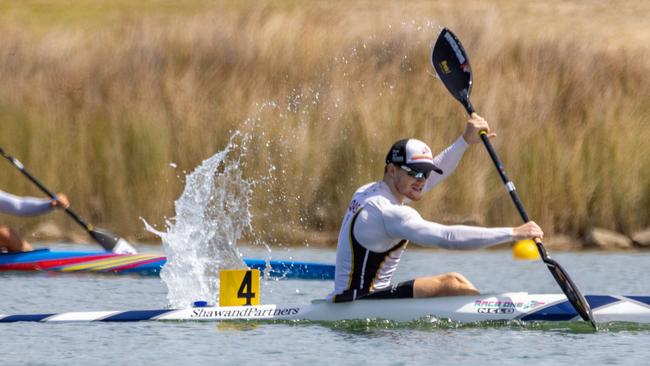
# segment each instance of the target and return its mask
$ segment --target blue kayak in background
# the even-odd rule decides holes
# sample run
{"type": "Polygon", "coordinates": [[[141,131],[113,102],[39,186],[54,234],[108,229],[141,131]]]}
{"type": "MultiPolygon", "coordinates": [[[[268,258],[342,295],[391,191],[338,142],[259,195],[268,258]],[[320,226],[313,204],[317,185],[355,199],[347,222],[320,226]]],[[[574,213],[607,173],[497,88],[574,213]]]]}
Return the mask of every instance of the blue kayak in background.
{"type": "MultiPolygon", "coordinates": [[[[119,254],[102,251],[68,251],[52,250],[45,248],[28,252],[10,253],[0,254],[0,271],[48,271],[72,273],[81,273],[85,272],[94,273],[158,275],[166,261],[166,257],[158,254],[119,254]]],[[[243,259],[247,266],[252,269],[257,269],[264,273],[269,265],[268,274],[274,278],[324,280],[332,280],[334,276],[334,265],[310,262],[279,260],[243,259]]]]}

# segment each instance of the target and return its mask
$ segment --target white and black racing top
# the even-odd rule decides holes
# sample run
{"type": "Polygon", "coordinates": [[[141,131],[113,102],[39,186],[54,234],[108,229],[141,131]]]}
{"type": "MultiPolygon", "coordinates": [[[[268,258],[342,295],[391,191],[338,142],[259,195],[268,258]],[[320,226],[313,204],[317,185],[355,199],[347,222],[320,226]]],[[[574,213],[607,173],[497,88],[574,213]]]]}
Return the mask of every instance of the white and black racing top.
{"type": "MultiPolygon", "coordinates": [[[[393,275],[408,241],[427,246],[434,246],[447,249],[474,249],[511,241],[513,237],[513,228],[488,228],[458,225],[448,226],[424,220],[416,210],[403,204],[396,199],[385,182],[379,181],[362,186],[355,192],[342,223],[338,241],[335,274],[335,290],[327,296],[329,300],[333,300],[335,295],[344,295],[353,299],[364,294],[389,287],[393,275]]],[[[444,175],[430,174],[423,191],[427,192],[447,177],[454,171],[468,146],[464,139],[461,137],[450,146],[434,158],[434,163],[443,170],[444,175]]]]}
{"type": "Polygon", "coordinates": [[[52,200],[48,198],[43,199],[31,197],[19,197],[0,190],[0,212],[21,216],[29,216],[42,214],[51,211],[53,207],[51,203],[52,200]]]}

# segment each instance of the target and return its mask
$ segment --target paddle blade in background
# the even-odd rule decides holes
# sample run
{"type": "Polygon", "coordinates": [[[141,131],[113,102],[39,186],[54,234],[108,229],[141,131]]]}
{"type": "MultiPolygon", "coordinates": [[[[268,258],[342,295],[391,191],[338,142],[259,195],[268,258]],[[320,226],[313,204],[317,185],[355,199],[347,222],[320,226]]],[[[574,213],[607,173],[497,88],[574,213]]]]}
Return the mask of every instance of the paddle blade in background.
{"type": "Polygon", "coordinates": [[[137,250],[124,239],[113,234],[106,230],[97,228],[88,229],[89,233],[97,243],[101,245],[105,250],[114,252],[118,254],[136,254],[137,250]]]}
{"type": "Polygon", "coordinates": [[[474,109],[469,98],[473,84],[472,79],[472,70],[466,53],[462,45],[456,36],[445,27],[441,32],[434,46],[432,54],[432,64],[437,74],[452,95],[460,102],[461,102],[469,114],[473,113],[474,109]]]}

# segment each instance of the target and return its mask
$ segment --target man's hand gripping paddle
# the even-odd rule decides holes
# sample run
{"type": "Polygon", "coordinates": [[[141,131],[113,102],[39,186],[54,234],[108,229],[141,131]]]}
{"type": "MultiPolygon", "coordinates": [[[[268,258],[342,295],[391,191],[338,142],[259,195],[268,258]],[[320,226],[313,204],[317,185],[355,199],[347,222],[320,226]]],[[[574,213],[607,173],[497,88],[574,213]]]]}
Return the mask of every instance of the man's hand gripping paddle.
{"type": "MultiPolygon", "coordinates": [[[[472,72],[467,55],[458,38],[445,27],[439,35],[432,52],[432,64],[438,76],[449,91],[464,107],[469,115],[475,112],[470,99],[470,95],[472,87],[472,72]]],[[[540,238],[535,238],[534,240],[543,261],[547,266],[569,301],[584,320],[589,322],[597,329],[590,306],[568,274],[557,262],[548,256],[540,238]]],[[[504,167],[500,161],[485,131],[481,131],[480,137],[492,160],[523,221],[528,223],[530,220],[518,196],[514,185],[507,176],[504,167]]]]}

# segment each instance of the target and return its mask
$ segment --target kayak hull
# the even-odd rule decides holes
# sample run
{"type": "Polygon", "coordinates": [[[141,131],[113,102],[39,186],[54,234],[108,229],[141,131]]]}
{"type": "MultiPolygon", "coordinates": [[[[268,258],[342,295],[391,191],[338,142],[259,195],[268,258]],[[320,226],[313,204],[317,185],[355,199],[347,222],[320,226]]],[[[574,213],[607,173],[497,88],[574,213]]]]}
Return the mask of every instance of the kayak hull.
{"type": "MultiPolygon", "coordinates": [[[[92,321],[115,322],[148,321],[210,321],[279,320],[335,321],[346,320],[383,319],[399,322],[406,322],[429,317],[465,323],[487,321],[582,321],[563,294],[544,294],[506,293],[475,296],[465,296],[418,299],[361,300],[347,303],[332,303],[322,300],[300,305],[268,305],[225,307],[197,307],[177,310],[169,309],[122,311],[76,312],[49,314],[0,315],[0,322],[34,321],[41,322],[79,322],[92,321]]],[[[650,324],[650,296],[587,295],[586,299],[590,303],[596,322],[629,322],[650,324]]]]}

